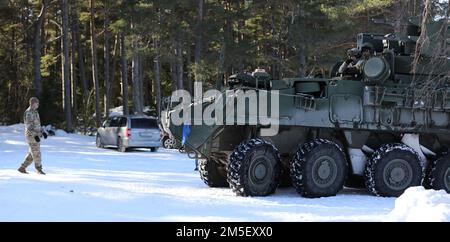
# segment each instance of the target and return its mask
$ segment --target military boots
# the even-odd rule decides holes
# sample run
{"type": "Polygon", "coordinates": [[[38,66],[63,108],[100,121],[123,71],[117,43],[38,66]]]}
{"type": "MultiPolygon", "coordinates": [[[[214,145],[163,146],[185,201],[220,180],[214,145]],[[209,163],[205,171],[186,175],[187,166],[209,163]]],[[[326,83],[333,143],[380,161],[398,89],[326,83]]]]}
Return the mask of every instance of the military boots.
{"type": "Polygon", "coordinates": [[[18,171],[25,174],[29,174],[28,173],[25,168],[26,167],[20,166],[22,167],[18,168],[18,171]]]}
{"type": "Polygon", "coordinates": [[[36,168],[38,174],[45,175],[46,173],[41,169],[43,168],[36,168]]]}

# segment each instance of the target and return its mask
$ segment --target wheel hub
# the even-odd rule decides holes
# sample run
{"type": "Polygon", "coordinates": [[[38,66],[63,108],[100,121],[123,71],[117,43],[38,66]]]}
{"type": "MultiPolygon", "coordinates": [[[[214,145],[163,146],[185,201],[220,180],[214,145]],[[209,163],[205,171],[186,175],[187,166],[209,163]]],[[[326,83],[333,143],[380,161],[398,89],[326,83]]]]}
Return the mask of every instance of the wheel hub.
{"type": "Polygon", "coordinates": [[[263,180],[267,173],[267,169],[265,165],[261,163],[260,163],[256,165],[255,170],[255,177],[259,180],[263,180]]]}
{"type": "Polygon", "coordinates": [[[269,180],[270,175],[272,172],[271,163],[268,158],[262,155],[253,158],[253,160],[249,168],[249,173],[248,173],[251,183],[252,183],[257,186],[264,186],[269,180]]]}
{"type": "Polygon", "coordinates": [[[402,169],[398,167],[397,167],[393,169],[392,168],[391,175],[390,173],[391,178],[394,182],[398,182],[402,181],[405,177],[406,175],[403,169],[402,169]]]}
{"type": "Polygon", "coordinates": [[[321,179],[325,179],[330,176],[331,172],[331,168],[329,162],[327,161],[322,161],[320,165],[318,170],[318,174],[321,179]]]}
{"type": "Polygon", "coordinates": [[[412,180],[412,175],[413,173],[411,165],[406,161],[402,159],[394,159],[387,164],[383,172],[383,178],[385,183],[390,189],[397,190],[402,190],[407,188],[411,184],[412,180]]]}
{"type": "Polygon", "coordinates": [[[337,166],[335,160],[331,157],[327,156],[323,156],[316,160],[316,161],[313,166],[313,182],[318,186],[324,188],[329,186],[333,184],[334,183],[337,176],[337,166]]]}
{"type": "Polygon", "coordinates": [[[168,149],[172,148],[173,143],[171,139],[166,139],[164,143],[165,148],[170,148],[168,149]]]}

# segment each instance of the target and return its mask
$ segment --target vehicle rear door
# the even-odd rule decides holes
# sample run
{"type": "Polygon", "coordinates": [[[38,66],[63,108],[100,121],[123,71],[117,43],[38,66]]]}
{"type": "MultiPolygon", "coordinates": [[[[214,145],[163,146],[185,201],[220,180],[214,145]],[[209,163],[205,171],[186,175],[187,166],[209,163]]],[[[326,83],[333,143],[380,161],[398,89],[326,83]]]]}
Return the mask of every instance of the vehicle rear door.
{"type": "Polygon", "coordinates": [[[139,142],[152,141],[159,140],[160,136],[160,131],[156,119],[146,118],[132,118],[131,121],[131,129],[130,131],[131,135],[131,139],[133,139],[133,141],[139,142]]]}

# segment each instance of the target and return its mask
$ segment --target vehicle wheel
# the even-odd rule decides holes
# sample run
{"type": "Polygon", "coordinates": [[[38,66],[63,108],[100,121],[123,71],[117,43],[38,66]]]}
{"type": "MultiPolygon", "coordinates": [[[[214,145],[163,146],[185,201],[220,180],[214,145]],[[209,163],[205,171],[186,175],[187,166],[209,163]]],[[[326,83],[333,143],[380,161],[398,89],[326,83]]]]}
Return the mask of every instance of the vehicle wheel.
{"type": "Polygon", "coordinates": [[[429,177],[430,177],[429,183],[431,188],[435,190],[444,190],[448,193],[450,193],[450,155],[446,155],[434,161],[430,173],[429,177]]]}
{"type": "Polygon", "coordinates": [[[258,138],[247,140],[236,147],[233,153],[231,154],[227,168],[227,179],[232,189],[237,195],[246,196],[265,196],[274,193],[279,184],[280,173],[281,171],[280,157],[277,149],[270,143],[258,138]]]}
{"type": "Polygon", "coordinates": [[[373,153],[367,164],[365,171],[365,181],[367,189],[374,195],[388,197],[399,197],[409,186],[417,186],[421,185],[422,177],[422,168],[420,164],[420,160],[416,152],[408,146],[404,144],[385,144],[373,153]]]}
{"type": "Polygon", "coordinates": [[[225,166],[223,166],[212,160],[208,159],[200,159],[198,162],[200,176],[204,183],[210,187],[228,187],[229,185],[227,181],[227,175],[225,166]]]}
{"type": "Polygon", "coordinates": [[[344,152],[337,143],[324,139],[316,139],[304,144],[296,153],[291,163],[291,177],[293,186],[296,188],[297,192],[303,196],[312,198],[319,197],[334,196],[342,189],[347,175],[348,167],[344,152]]]}
{"type": "Polygon", "coordinates": [[[169,136],[165,136],[162,141],[163,147],[167,149],[173,149],[174,147],[174,142],[169,136]]]}
{"type": "Polygon", "coordinates": [[[99,148],[104,148],[104,146],[101,141],[100,135],[97,134],[96,139],[96,147],[99,148]]]}
{"type": "Polygon", "coordinates": [[[123,141],[119,136],[118,141],[117,148],[119,152],[126,152],[127,150],[127,148],[123,145],[123,141]]]}
{"type": "Polygon", "coordinates": [[[151,152],[156,152],[158,148],[156,147],[152,147],[150,148],[151,152]]]}

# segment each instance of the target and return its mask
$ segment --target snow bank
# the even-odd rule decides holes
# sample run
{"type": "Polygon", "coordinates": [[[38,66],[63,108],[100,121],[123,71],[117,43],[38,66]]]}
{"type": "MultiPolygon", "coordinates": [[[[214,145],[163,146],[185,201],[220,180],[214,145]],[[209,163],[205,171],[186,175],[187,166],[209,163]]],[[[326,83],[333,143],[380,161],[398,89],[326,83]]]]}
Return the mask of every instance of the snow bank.
{"type": "Polygon", "coordinates": [[[450,194],[448,194],[443,190],[439,191],[431,190],[426,190],[422,187],[411,187],[404,192],[395,202],[395,207],[387,217],[386,221],[450,221],[450,194]]]}
{"type": "MultiPolygon", "coordinates": [[[[117,107],[111,108],[110,111],[109,115],[110,117],[115,116],[119,116],[123,115],[123,106],[119,106],[117,107]]],[[[155,110],[148,106],[145,106],[143,109],[143,113],[148,116],[151,117],[155,117],[152,115],[151,114],[155,112],[155,110]]]]}
{"type": "Polygon", "coordinates": [[[58,129],[57,131],[56,129],[55,135],[58,136],[67,136],[67,132],[63,131],[65,130],[58,129]]]}
{"type": "Polygon", "coordinates": [[[23,131],[24,129],[24,124],[22,123],[18,123],[20,124],[17,124],[1,127],[7,130],[12,130],[23,131]]]}
{"type": "Polygon", "coordinates": [[[123,106],[119,106],[117,107],[111,108],[110,111],[109,116],[118,116],[123,115],[123,106]]]}

